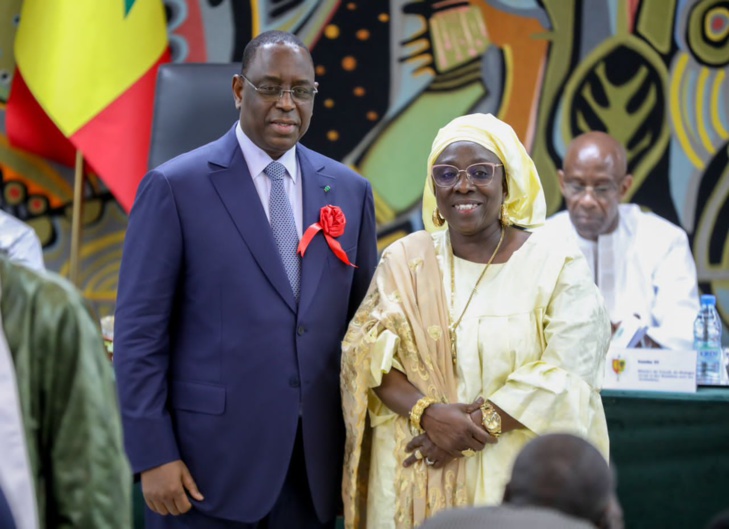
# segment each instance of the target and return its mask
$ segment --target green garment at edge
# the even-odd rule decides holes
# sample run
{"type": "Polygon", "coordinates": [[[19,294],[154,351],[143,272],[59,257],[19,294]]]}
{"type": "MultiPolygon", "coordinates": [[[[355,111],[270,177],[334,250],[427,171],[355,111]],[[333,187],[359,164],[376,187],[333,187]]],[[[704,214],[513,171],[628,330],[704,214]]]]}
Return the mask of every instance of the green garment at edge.
{"type": "Polygon", "coordinates": [[[71,528],[98,529],[131,527],[131,474],[123,448],[121,427],[111,365],[105,354],[101,337],[79,294],[64,280],[53,274],[40,274],[0,258],[0,280],[3,327],[14,362],[41,528],[71,528]]]}

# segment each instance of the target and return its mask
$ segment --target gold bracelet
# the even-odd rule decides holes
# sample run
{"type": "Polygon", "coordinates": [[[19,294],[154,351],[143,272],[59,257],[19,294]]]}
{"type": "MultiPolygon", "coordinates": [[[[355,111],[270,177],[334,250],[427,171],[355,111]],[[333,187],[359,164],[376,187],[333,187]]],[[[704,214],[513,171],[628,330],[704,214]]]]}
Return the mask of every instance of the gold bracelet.
{"type": "Polygon", "coordinates": [[[411,430],[420,434],[424,432],[424,431],[421,425],[421,419],[425,409],[431,405],[439,402],[439,400],[432,397],[424,396],[418,400],[409,412],[409,418],[411,430]]]}

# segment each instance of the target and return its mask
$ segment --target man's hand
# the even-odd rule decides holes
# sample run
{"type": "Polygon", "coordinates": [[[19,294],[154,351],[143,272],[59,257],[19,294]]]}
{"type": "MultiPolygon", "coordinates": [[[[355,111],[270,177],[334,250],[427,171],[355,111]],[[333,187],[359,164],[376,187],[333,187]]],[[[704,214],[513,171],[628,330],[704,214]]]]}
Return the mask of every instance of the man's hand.
{"type": "Polygon", "coordinates": [[[185,491],[189,493],[191,497],[201,502],[204,498],[198,489],[186,465],[180,460],[176,460],[141,473],[142,491],[147,505],[152,511],[161,515],[180,515],[190,510],[192,506],[185,491]]]}

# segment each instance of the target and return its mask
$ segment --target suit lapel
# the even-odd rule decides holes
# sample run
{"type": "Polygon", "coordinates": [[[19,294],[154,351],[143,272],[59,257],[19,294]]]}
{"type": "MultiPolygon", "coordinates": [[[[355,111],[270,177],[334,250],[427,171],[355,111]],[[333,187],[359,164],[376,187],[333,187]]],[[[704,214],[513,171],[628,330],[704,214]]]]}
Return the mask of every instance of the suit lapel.
{"type": "Polygon", "coordinates": [[[222,156],[211,157],[212,170],[209,177],[220,199],[263,273],[293,311],[297,311],[296,302],[264,210],[239,146],[233,129],[222,139],[223,145],[222,156]]]}
{"type": "MultiPolygon", "coordinates": [[[[299,145],[296,150],[303,181],[303,232],[314,223],[318,222],[321,208],[329,204],[335,204],[336,191],[334,177],[322,174],[323,166],[316,166],[312,164],[307,149],[299,145]]],[[[301,296],[299,304],[300,310],[306,310],[311,303],[316,293],[323,272],[327,267],[327,260],[331,252],[322,234],[318,233],[311,242],[302,261],[301,296]]]]}

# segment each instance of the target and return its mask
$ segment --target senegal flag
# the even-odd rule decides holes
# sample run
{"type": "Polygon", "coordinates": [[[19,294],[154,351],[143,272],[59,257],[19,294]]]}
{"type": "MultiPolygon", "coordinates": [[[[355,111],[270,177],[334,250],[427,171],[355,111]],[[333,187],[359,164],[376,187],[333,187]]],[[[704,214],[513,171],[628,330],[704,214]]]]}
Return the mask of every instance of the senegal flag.
{"type": "Polygon", "coordinates": [[[6,128],[10,142],[15,146],[68,163],[72,149],[65,150],[59,142],[70,141],[74,149],[80,150],[92,170],[99,175],[122,206],[128,211],[132,204],[138,183],[146,172],[150,137],[157,66],[169,60],[163,0],[24,0],[15,45],[16,71],[6,111],[6,128]]]}

